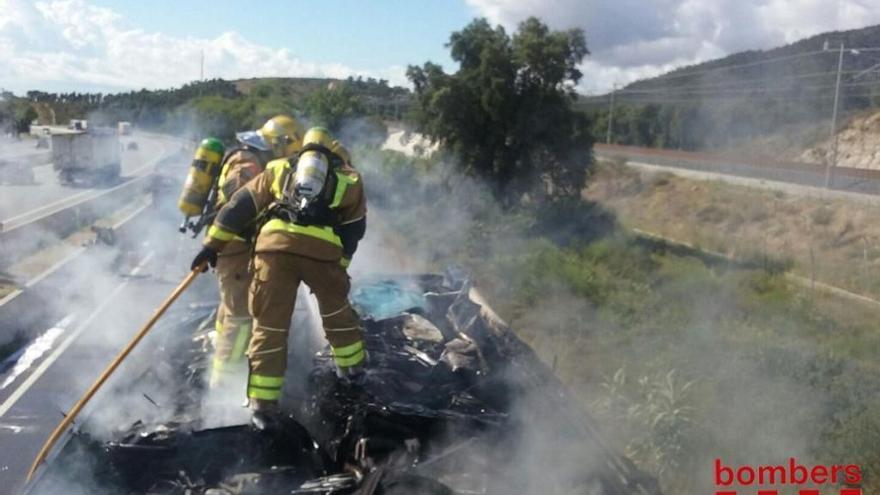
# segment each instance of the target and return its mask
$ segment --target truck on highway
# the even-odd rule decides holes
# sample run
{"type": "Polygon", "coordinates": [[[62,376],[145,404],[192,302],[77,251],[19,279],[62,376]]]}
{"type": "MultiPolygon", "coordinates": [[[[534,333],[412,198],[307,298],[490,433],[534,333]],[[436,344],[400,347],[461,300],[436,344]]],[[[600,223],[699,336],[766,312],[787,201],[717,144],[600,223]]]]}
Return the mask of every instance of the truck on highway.
{"type": "Polygon", "coordinates": [[[120,136],[128,136],[132,134],[132,123],[125,121],[119,121],[117,125],[117,131],[120,136]]]}
{"type": "Polygon", "coordinates": [[[120,143],[117,130],[110,128],[90,128],[83,132],[70,132],[51,135],[53,169],[57,172],[61,183],[67,185],[76,183],[97,184],[115,181],[119,177],[121,170],[120,143]]]}
{"type": "Polygon", "coordinates": [[[88,127],[88,121],[83,119],[71,119],[67,129],[76,130],[86,130],[88,127]]]}

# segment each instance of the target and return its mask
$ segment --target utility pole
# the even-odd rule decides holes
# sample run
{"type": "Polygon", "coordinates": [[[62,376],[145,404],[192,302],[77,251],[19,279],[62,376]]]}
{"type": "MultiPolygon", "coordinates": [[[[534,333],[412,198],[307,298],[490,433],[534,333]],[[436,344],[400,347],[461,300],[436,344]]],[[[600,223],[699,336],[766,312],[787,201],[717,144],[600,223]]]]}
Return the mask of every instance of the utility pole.
{"type": "Polygon", "coordinates": [[[614,111],[615,93],[617,88],[617,84],[614,84],[610,97],[608,124],[606,136],[606,144],[611,144],[611,140],[612,132],[614,111]]]}
{"type": "Polygon", "coordinates": [[[826,166],[825,189],[831,188],[833,181],[833,169],[837,166],[838,143],[837,123],[838,115],[842,69],[844,53],[844,43],[842,41],[839,48],[839,56],[834,100],[831,125],[831,156],[826,166]]]}
{"type": "Polygon", "coordinates": [[[204,49],[202,49],[200,53],[201,53],[200,60],[200,79],[199,77],[200,82],[205,80],[204,79],[204,49]]]}

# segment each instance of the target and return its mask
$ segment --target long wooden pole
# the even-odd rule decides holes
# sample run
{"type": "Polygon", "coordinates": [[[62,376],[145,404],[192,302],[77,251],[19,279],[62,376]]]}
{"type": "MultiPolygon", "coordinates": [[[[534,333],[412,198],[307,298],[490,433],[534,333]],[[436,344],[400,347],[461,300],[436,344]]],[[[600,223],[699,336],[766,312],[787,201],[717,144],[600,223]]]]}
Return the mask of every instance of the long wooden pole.
{"type": "Polygon", "coordinates": [[[32,464],[27,478],[29,482],[36,470],[46,457],[51,449],[62,434],[74,420],[83,408],[136,346],[183,291],[187,289],[202,270],[201,266],[188,274],[185,278],[156,310],[148,321],[102,373],[99,377],[73,407],[51,434],[32,464]]]}

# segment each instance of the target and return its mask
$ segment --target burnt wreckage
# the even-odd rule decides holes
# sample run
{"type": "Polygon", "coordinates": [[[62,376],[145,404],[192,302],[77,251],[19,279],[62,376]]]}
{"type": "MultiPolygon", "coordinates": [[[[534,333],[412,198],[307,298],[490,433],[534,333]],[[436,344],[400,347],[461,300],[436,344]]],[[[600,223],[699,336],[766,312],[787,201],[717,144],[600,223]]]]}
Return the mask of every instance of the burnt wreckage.
{"type": "Polygon", "coordinates": [[[352,302],[364,319],[370,364],[362,385],[345,385],[336,379],[331,356],[326,349],[301,360],[291,359],[283,421],[264,431],[247,423],[204,429],[200,414],[210,353],[209,329],[213,326],[211,305],[192,305],[167,317],[153,352],[159,365],[150,365],[124,389],[137,394],[139,382],[161,383],[175,403],[152,405],[173,410],[172,419],[157,423],[138,421],[104,441],[91,434],[88,421],[57,448],[37,477],[25,489],[25,493],[300,494],[491,494],[564,492],[602,495],[660,494],[655,481],[605,445],[588,418],[552,373],[520,339],[494,314],[464,278],[447,275],[394,276],[362,282],[352,290],[352,302]]]}

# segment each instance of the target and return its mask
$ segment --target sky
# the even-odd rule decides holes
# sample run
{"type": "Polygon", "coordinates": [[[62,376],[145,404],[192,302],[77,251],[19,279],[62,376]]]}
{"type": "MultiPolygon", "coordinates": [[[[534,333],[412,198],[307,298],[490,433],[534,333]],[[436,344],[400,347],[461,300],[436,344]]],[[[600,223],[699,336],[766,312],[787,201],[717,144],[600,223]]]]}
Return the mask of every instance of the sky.
{"type": "Polygon", "coordinates": [[[431,60],[452,72],[456,68],[444,46],[451,32],[459,30],[475,17],[485,17],[511,31],[525,18],[536,15],[555,29],[583,28],[591,54],[582,64],[583,79],[577,89],[588,94],[607,92],[612,86],[747,49],[767,49],[826,31],[857,28],[880,23],[880,0],[355,0],[264,0],[260,2],[204,0],[0,0],[0,87],[21,94],[33,88],[48,91],[120,91],[176,87],[199,78],[202,52],[205,78],[290,77],[346,77],[350,75],[388,79],[392,84],[407,85],[405,67],[431,60]]]}

